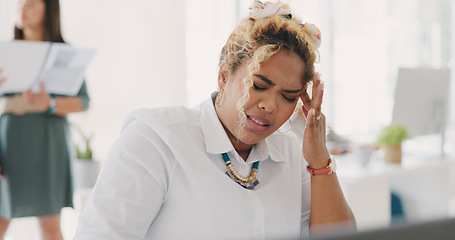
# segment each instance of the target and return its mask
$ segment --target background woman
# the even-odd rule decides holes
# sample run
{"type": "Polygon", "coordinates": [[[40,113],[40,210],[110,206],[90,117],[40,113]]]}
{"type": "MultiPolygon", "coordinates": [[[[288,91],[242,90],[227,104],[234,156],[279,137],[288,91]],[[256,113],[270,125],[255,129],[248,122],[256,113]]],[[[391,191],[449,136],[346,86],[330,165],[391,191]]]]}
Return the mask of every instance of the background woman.
{"type": "MultiPolygon", "coordinates": [[[[3,239],[11,219],[20,217],[37,216],[42,232],[43,239],[62,239],[60,227],[60,212],[63,207],[72,207],[72,185],[70,169],[70,149],[71,145],[69,127],[66,117],[67,113],[83,111],[88,107],[89,102],[85,82],[76,97],[50,95],[42,83],[40,93],[32,93],[28,91],[19,94],[2,96],[1,101],[5,101],[5,108],[0,119],[0,164],[3,178],[0,182],[0,239],[3,239]]],[[[58,0],[20,0],[20,22],[15,28],[15,39],[31,41],[41,41],[64,42],[60,28],[60,13],[58,0]]]]}
{"type": "Polygon", "coordinates": [[[285,5],[254,1],[250,17],[242,20],[229,37],[221,53],[218,83],[220,90],[194,109],[171,107],[151,110],[145,109],[135,112],[126,120],[121,135],[113,146],[95,187],[82,214],[75,239],[79,240],[96,239],[296,239],[309,234],[309,228],[336,223],[348,223],[355,229],[354,217],[344,198],[334,170],[334,160],[330,157],[325,144],[325,118],[321,111],[323,87],[313,69],[320,35],[315,25],[305,24],[290,14],[285,5]],[[303,140],[303,148],[291,135],[277,131],[291,116],[300,97],[303,101],[303,111],[307,119],[303,140]],[[306,92],[308,86],[312,86],[312,98],[306,92]]]}

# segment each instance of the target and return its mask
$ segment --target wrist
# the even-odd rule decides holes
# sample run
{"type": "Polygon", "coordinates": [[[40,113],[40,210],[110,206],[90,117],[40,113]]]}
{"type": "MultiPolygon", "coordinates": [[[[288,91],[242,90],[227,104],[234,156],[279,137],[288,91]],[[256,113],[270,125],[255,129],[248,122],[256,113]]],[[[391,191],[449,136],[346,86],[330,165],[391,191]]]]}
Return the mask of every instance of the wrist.
{"type": "Polygon", "coordinates": [[[47,113],[50,114],[54,114],[57,107],[57,100],[55,96],[51,95],[49,102],[49,108],[48,106],[47,113]]]}
{"type": "Polygon", "coordinates": [[[326,160],[319,162],[315,164],[312,164],[308,163],[308,167],[310,167],[312,169],[321,169],[327,167],[329,163],[330,159],[331,158],[325,158],[326,160]]]}
{"type": "Polygon", "coordinates": [[[307,167],[307,171],[312,175],[329,175],[335,172],[336,170],[336,163],[334,159],[329,157],[327,165],[321,168],[314,168],[309,165],[307,167]]]}
{"type": "Polygon", "coordinates": [[[327,151],[326,153],[310,157],[310,156],[304,158],[307,160],[307,161],[310,168],[317,169],[321,169],[327,167],[331,158],[331,156],[327,151]]]}

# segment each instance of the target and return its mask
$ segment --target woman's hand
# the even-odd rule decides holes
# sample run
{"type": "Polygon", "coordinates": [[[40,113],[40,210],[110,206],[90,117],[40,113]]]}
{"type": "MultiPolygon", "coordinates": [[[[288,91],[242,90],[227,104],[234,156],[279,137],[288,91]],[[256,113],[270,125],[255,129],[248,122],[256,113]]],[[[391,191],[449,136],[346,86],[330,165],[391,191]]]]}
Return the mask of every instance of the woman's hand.
{"type": "Polygon", "coordinates": [[[326,126],[325,117],[321,112],[321,108],[323,96],[323,84],[319,79],[319,74],[314,74],[312,81],[313,84],[312,89],[312,97],[310,98],[306,90],[302,92],[300,96],[303,102],[302,110],[304,115],[306,118],[306,126],[303,141],[303,154],[310,167],[316,169],[320,169],[327,166],[330,156],[326,146],[326,126]]]}
{"type": "Polygon", "coordinates": [[[27,101],[33,108],[35,110],[39,112],[44,112],[48,110],[51,97],[47,92],[45,89],[44,85],[41,81],[40,83],[40,87],[41,89],[39,93],[32,93],[29,91],[25,91],[24,90],[23,95],[27,101]]]}

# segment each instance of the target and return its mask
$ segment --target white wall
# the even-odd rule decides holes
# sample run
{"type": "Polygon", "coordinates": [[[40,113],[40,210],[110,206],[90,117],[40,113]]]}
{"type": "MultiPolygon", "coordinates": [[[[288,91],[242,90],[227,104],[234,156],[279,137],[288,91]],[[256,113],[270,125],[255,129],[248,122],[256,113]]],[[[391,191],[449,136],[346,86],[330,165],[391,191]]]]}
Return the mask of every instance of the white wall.
{"type": "Polygon", "coordinates": [[[14,26],[14,23],[17,16],[16,13],[17,6],[16,4],[16,0],[0,0],[0,41],[8,40],[9,39],[13,38],[13,30],[12,26],[14,26]]]}
{"type": "Polygon", "coordinates": [[[68,42],[79,47],[87,47],[96,49],[97,53],[86,73],[89,92],[92,100],[89,112],[82,114],[73,114],[71,119],[87,132],[94,133],[93,143],[95,156],[100,160],[104,159],[113,142],[117,138],[121,124],[128,113],[135,109],[143,107],[158,107],[185,104],[187,100],[186,89],[185,30],[185,0],[169,1],[152,1],[134,0],[130,1],[110,0],[62,0],[61,5],[64,36],[68,42]]]}
{"type": "MultiPolygon", "coordinates": [[[[72,114],[71,119],[79,124],[88,132],[94,132],[95,156],[102,160],[117,136],[122,121],[129,112],[140,107],[157,107],[171,105],[185,105],[190,107],[207,98],[210,93],[217,89],[216,77],[219,53],[227,37],[241,17],[247,16],[250,0],[183,0],[171,1],[137,0],[124,1],[116,0],[61,0],[63,29],[65,39],[74,46],[95,48],[97,53],[87,72],[87,81],[92,100],[92,106],[86,114],[72,114]]],[[[331,127],[341,134],[373,133],[389,122],[392,112],[396,70],[399,66],[416,67],[430,66],[435,67],[454,66],[453,31],[452,39],[447,40],[453,25],[453,1],[447,0],[366,1],[360,0],[287,0],[295,13],[304,20],[315,24],[322,30],[321,61],[316,67],[326,84],[323,110],[331,127]],[[446,59],[451,52],[451,63],[446,59]]],[[[16,0],[0,0],[0,40],[11,39],[16,6],[16,0]]],[[[453,106],[451,116],[453,122],[455,112],[453,106]]],[[[455,93],[455,83],[451,90],[455,93]]]]}
{"type": "Polygon", "coordinates": [[[237,22],[235,1],[205,0],[186,0],[186,20],[184,25],[186,32],[186,42],[187,86],[188,101],[186,105],[191,107],[208,98],[210,93],[218,89],[217,79],[219,55],[229,35],[237,22]]]}

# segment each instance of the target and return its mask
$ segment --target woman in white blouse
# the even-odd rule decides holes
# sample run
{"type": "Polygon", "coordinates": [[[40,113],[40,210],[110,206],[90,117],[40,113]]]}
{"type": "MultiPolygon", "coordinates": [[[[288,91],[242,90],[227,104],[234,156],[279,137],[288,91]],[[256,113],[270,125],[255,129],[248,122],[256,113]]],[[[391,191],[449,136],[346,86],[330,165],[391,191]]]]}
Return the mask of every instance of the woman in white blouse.
{"type": "Polygon", "coordinates": [[[303,24],[289,13],[286,5],[255,1],[251,9],[251,16],[243,20],[233,31],[222,50],[218,77],[219,91],[195,108],[174,107],[137,110],[127,118],[120,136],[114,145],[82,214],[75,239],[79,240],[94,239],[294,239],[309,236],[309,230],[319,226],[343,222],[355,229],[355,220],[341,190],[334,168],[334,160],[330,157],[325,144],[325,118],[321,111],[323,85],[314,72],[314,64],[320,40],[319,30],[312,24],[303,24]],[[303,111],[307,119],[302,148],[293,135],[277,131],[289,119],[300,97],[303,101],[303,111]],[[312,86],[312,96],[307,96],[307,86],[312,86]]]}

